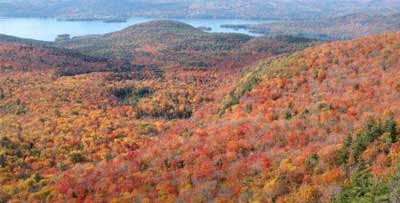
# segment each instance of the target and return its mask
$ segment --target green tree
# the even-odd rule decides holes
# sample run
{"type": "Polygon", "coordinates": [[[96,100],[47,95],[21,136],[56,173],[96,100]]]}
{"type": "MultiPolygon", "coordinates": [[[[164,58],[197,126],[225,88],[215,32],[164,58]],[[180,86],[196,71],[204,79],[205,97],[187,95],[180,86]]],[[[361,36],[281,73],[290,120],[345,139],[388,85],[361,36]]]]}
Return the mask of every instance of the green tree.
{"type": "Polygon", "coordinates": [[[383,203],[390,202],[389,187],[383,182],[378,182],[374,181],[369,169],[363,167],[354,173],[350,178],[350,183],[344,186],[343,189],[333,202],[336,203],[383,203]]]}

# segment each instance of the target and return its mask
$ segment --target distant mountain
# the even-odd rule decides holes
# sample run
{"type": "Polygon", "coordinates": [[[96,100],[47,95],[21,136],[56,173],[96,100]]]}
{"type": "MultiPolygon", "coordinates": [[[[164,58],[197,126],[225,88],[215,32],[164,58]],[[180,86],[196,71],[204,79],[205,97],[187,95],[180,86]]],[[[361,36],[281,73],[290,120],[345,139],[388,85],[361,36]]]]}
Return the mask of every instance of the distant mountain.
{"type": "Polygon", "coordinates": [[[66,20],[121,20],[134,16],[169,17],[217,18],[244,18],[249,19],[253,18],[268,19],[305,19],[344,15],[357,12],[380,13],[385,13],[387,14],[400,11],[400,0],[326,0],[322,1],[312,0],[223,0],[216,1],[210,0],[155,0],[151,1],[139,0],[121,0],[117,1],[99,0],[61,0],[57,1],[43,0],[2,0],[0,3],[0,16],[48,17],[53,17],[66,20]]]}
{"type": "Polygon", "coordinates": [[[208,69],[212,67],[227,66],[222,64],[228,61],[233,61],[241,63],[254,58],[266,55],[276,55],[295,51],[311,45],[317,41],[300,38],[281,37],[273,38],[254,38],[250,36],[241,34],[217,33],[208,33],[184,23],[174,21],[162,20],[156,20],[150,22],[134,25],[120,31],[102,35],[96,35],[77,37],[65,40],[59,40],[55,42],[56,46],[73,50],[95,57],[129,60],[135,63],[152,63],[162,67],[175,66],[183,68],[208,69]]]}
{"type": "Polygon", "coordinates": [[[238,47],[252,38],[250,36],[239,34],[215,33],[207,33],[186,24],[173,21],[159,20],[132,26],[120,31],[102,35],[85,36],[81,37],[75,37],[70,40],[57,41],[57,44],[62,47],[78,50],[83,53],[98,56],[104,56],[125,57],[130,58],[136,54],[145,52],[148,53],[173,51],[175,52],[192,51],[202,52],[217,51],[228,51],[238,47]]]}
{"type": "Polygon", "coordinates": [[[101,35],[93,35],[68,38],[60,38],[54,42],[47,42],[4,35],[0,35],[0,46],[7,47],[8,53],[1,57],[14,64],[14,70],[27,71],[41,69],[52,70],[62,66],[64,68],[57,70],[60,75],[73,75],[94,72],[121,72],[141,69],[143,65],[149,65],[153,68],[164,67],[176,67],[180,69],[192,69],[229,68],[240,67],[253,61],[257,58],[288,53],[303,49],[319,42],[318,41],[295,37],[278,36],[273,38],[267,37],[255,38],[244,34],[210,33],[204,32],[190,25],[180,22],[164,20],[157,20],[128,27],[120,31],[101,35]],[[29,63],[34,60],[31,56],[41,55],[40,61],[48,65],[29,63]]]}
{"type": "Polygon", "coordinates": [[[352,14],[338,17],[314,20],[296,20],[284,22],[253,25],[224,25],[222,26],[233,28],[247,29],[253,32],[264,34],[268,36],[291,35],[313,38],[336,40],[351,39],[386,32],[400,31],[400,14],[384,15],[362,14],[352,14]]]}

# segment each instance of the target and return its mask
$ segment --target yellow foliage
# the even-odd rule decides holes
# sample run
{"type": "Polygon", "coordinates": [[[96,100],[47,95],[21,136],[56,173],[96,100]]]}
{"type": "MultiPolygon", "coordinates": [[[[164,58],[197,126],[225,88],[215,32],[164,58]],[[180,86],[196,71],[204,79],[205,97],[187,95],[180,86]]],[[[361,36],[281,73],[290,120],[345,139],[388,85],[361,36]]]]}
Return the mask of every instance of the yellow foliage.
{"type": "Polygon", "coordinates": [[[41,190],[32,194],[31,195],[32,198],[35,199],[43,201],[48,200],[49,196],[50,196],[52,191],[53,191],[53,188],[48,186],[41,189],[41,190]]]}
{"type": "Polygon", "coordinates": [[[265,194],[268,198],[272,198],[278,196],[279,196],[285,193],[287,189],[287,185],[285,185],[285,181],[279,179],[281,178],[277,177],[272,180],[264,185],[263,190],[265,194]]]}
{"type": "Polygon", "coordinates": [[[292,193],[287,197],[286,197],[284,202],[287,203],[319,203],[321,195],[319,190],[313,186],[307,185],[302,185],[296,193],[292,193]]]}
{"type": "Polygon", "coordinates": [[[283,159],[280,163],[279,169],[282,171],[291,172],[292,172],[296,171],[297,167],[293,164],[291,159],[283,159]]]}

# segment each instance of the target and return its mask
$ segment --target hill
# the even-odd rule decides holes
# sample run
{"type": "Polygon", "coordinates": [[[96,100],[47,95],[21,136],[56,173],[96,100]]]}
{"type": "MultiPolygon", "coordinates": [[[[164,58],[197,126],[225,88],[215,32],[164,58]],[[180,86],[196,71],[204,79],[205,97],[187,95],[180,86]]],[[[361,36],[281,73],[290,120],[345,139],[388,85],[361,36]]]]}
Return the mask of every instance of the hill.
{"type": "Polygon", "coordinates": [[[64,172],[57,181],[53,198],[72,200],[117,201],[127,200],[172,202],[247,201],[274,202],[372,202],[388,202],[397,197],[399,137],[398,78],[399,65],[400,33],[391,33],[352,41],[328,43],[301,51],[291,55],[261,61],[235,85],[220,105],[206,105],[194,112],[192,119],[179,122],[161,137],[152,139],[143,147],[139,147],[111,160],[106,160],[96,164],[80,164],[64,172]]]}
{"type": "Polygon", "coordinates": [[[291,21],[279,23],[252,25],[224,25],[227,27],[240,28],[247,29],[253,32],[264,34],[268,36],[285,35],[290,35],[320,39],[337,40],[342,40],[358,38],[380,33],[398,31],[400,30],[400,26],[399,22],[400,18],[400,14],[384,15],[362,14],[352,14],[343,16],[325,19],[313,20],[291,21]]]}
{"type": "MultiPolygon", "coordinates": [[[[206,69],[160,68],[148,64],[139,71],[131,70],[119,71],[118,66],[106,64],[116,59],[92,58],[77,52],[60,48],[5,42],[1,43],[0,67],[0,175],[0,201],[84,202],[141,201],[178,202],[242,201],[277,202],[377,202],[397,201],[398,194],[400,119],[399,99],[400,33],[388,33],[351,41],[324,43],[295,37],[261,38],[250,39],[227,51],[225,60],[206,69]],[[91,70],[77,74],[54,75],[55,66],[76,70],[91,70]],[[106,70],[96,68],[111,67],[106,70]]],[[[155,53],[167,50],[177,39],[166,42],[159,39],[160,47],[155,53]]],[[[182,24],[174,24],[181,29],[203,36],[202,32],[182,24]]],[[[213,55],[214,48],[211,44],[208,50],[213,55]]]]}
{"type": "Polygon", "coordinates": [[[75,49],[91,55],[99,55],[119,57],[132,57],[138,52],[149,52],[176,51],[220,51],[231,50],[238,47],[252,38],[248,36],[237,34],[207,33],[197,29],[189,25],[179,22],[163,20],[158,20],[132,26],[120,31],[103,35],[97,36],[75,37],[70,40],[64,41],[60,41],[59,45],[66,48],[75,49]]]}
{"type": "MultiPolygon", "coordinates": [[[[90,163],[94,166],[99,162],[116,160],[139,149],[148,148],[177,127],[192,123],[196,126],[199,113],[208,112],[207,107],[218,108],[224,97],[228,93],[232,83],[258,59],[274,57],[297,51],[321,42],[301,38],[289,37],[265,38],[252,38],[241,35],[206,34],[187,25],[174,22],[155,21],[135,28],[127,28],[133,33],[141,33],[135,36],[136,42],[122,34],[99,36],[89,43],[94,46],[98,40],[108,46],[109,41],[103,39],[113,35],[115,41],[122,40],[120,47],[131,48],[124,43],[137,43],[139,47],[149,44],[158,49],[144,49],[149,56],[129,57],[119,60],[117,55],[104,58],[94,53],[92,57],[74,50],[57,47],[61,42],[44,44],[35,41],[3,36],[0,43],[0,185],[0,202],[16,201],[43,202],[59,201],[64,180],[58,180],[64,172],[68,172],[74,168],[90,163]],[[167,42],[161,36],[171,36],[167,42]],[[220,36],[228,36],[219,40],[220,36]]],[[[71,191],[65,201],[80,194],[71,191]]],[[[192,132],[184,131],[182,137],[190,137],[192,132]]],[[[141,48],[133,47],[134,53],[141,48]]],[[[143,161],[142,168],[148,168],[143,161]]],[[[112,50],[117,52],[119,46],[112,50]]],[[[210,112],[210,116],[216,113],[210,112]]]]}
{"type": "Polygon", "coordinates": [[[12,36],[1,34],[0,35],[0,43],[4,44],[7,43],[13,43],[29,45],[36,46],[48,46],[52,44],[48,42],[47,42],[30,39],[26,39],[12,36]]]}
{"type": "Polygon", "coordinates": [[[214,68],[233,61],[242,61],[238,58],[250,58],[253,54],[253,59],[262,55],[270,55],[273,51],[275,55],[280,50],[274,50],[271,45],[274,44],[281,47],[280,53],[285,53],[301,49],[302,45],[307,46],[317,42],[314,40],[305,40],[302,38],[291,38],[298,41],[290,41],[286,38],[277,38],[273,39],[261,38],[254,39],[250,36],[239,34],[217,33],[207,33],[186,24],[178,22],[165,20],[157,20],[132,26],[120,31],[103,35],[76,37],[69,40],[56,41],[55,45],[59,47],[65,48],[80,52],[90,56],[122,59],[132,61],[132,63],[153,63],[160,67],[178,67],[190,69],[205,69],[214,68]],[[253,46],[254,42],[259,42],[258,51],[253,46]],[[288,44],[294,45],[293,47],[285,46],[288,44]],[[261,49],[263,46],[265,50],[261,49]]]}
{"type": "Polygon", "coordinates": [[[358,12],[373,13],[389,13],[398,12],[400,7],[398,0],[326,0],[322,1],[310,0],[288,0],[284,1],[276,0],[221,0],[217,1],[207,0],[155,0],[151,1],[139,0],[121,0],[117,1],[97,0],[62,0],[58,1],[40,0],[2,0],[0,3],[0,16],[19,17],[50,17],[67,20],[100,20],[111,21],[115,20],[120,21],[133,16],[166,17],[213,18],[229,18],[234,19],[239,18],[252,19],[312,19],[345,15],[358,12]]]}
{"type": "Polygon", "coordinates": [[[60,76],[80,74],[93,72],[114,71],[131,71],[135,69],[133,65],[123,61],[114,61],[98,57],[94,57],[81,54],[80,52],[52,47],[50,43],[23,39],[7,36],[0,36],[0,72],[4,73],[5,72],[48,71],[53,72],[55,75],[60,76]]]}

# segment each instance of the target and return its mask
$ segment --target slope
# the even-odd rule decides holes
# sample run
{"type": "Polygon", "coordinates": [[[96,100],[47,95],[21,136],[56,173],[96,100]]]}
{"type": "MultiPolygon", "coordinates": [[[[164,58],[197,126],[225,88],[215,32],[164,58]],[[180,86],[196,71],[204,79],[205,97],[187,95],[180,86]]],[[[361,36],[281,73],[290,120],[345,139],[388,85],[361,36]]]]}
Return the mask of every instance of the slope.
{"type": "Polygon", "coordinates": [[[2,37],[0,44],[0,72],[5,73],[3,72],[48,71],[52,72],[57,76],[73,75],[94,72],[114,71],[116,72],[133,71],[136,67],[127,62],[123,61],[110,60],[99,57],[94,57],[81,54],[81,53],[70,50],[52,47],[50,43],[43,43],[39,41],[34,41],[10,37],[2,37]]]}
{"type": "MultiPolygon", "coordinates": [[[[199,112],[214,116],[214,112],[208,112],[207,107],[218,107],[231,85],[248,66],[260,58],[271,57],[301,50],[318,42],[301,38],[286,37],[249,39],[237,46],[229,47],[237,42],[218,42],[211,44],[202,39],[193,44],[201,44],[202,51],[194,51],[191,46],[180,48],[175,51],[169,47],[171,43],[167,42],[160,36],[151,40],[145,39],[155,36],[150,34],[145,38],[138,38],[153,46],[168,47],[155,51],[154,55],[162,52],[173,64],[183,59],[182,51],[193,56],[202,64],[208,64],[206,69],[190,69],[185,65],[170,68],[156,67],[154,63],[166,64],[166,61],[150,57],[141,66],[133,65],[126,68],[126,62],[116,60],[112,57],[105,59],[98,56],[88,56],[73,50],[52,47],[53,43],[49,45],[6,36],[1,43],[0,65],[1,69],[0,80],[0,185],[0,202],[11,201],[52,202],[61,200],[55,190],[55,179],[62,173],[82,164],[89,163],[94,165],[105,160],[111,161],[138,149],[144,149],[178,126],[184,126],[197,120],[199,112]],[[202,57],[197,57],[199,52],[203,53],[202,57]],[[230,51],[212,51],[225,49],[230,51]]],[[[189,26],[178,23],[179,28],[200,36],[204,34],[189,26]]],[[[170,40],[174,46],[192,36],[183,35],[170,40]]],[[[191,136],[191,131],[182,132],[182,136],[191,136]]],[[[134,56],[132,62],[139,63],[134,56]]],[[[207,39],[215,35],[205,35],[207,39]]]]}
{"type": "Polygon", "coordinates": [[[221,106],[207,105],[193,113],[192,119],[179,122],[163,136],[152,140],[142,148],[132,150],[125,154],[97,164],[81,164],[65,172],[57,182],[53,198],[58,199],[82,201],[128,201],[133,199],[139,201],[182,202],[238,201],[281,202],[328,202],[337,197],[335,201],[342,202],[356,201],[374,202],[378,196],[384,202],[389,201],[389,195],[396,195],[397,188],[390,190],[385,186],[399,161],[399,134],[397,123],[400,119],[398,84],[400,33],[391,33],[352,41],[328,43],[287,56],[262,61],[236,85],[221,106]]]}

